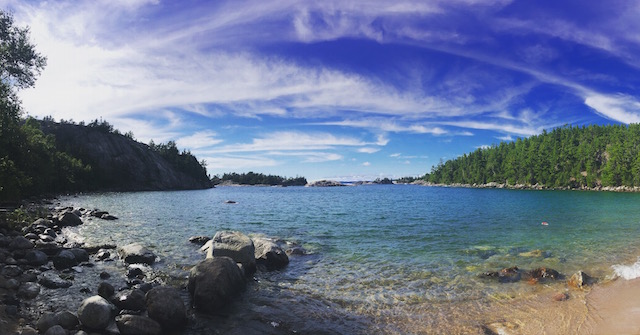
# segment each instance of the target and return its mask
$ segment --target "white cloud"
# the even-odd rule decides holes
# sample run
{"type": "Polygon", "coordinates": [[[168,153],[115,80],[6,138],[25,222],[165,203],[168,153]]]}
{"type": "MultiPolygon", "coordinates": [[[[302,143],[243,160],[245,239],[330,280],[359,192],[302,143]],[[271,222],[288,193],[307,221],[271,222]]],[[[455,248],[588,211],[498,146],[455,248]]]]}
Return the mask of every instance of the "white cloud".
{"type": "Polygon", "coordinates": [[[390,155],[390,157],[395,158],[402,156],[401,155],[401,153],[394,153],[390,155]]]}
{"type": "Polygon", "coordinates": [[[234,144],[214,149],[209,152],[243,152],[262,151],[305,150],[321,150],[332,149],[338,147],[358,147],[372,144],[356,138],[348,136],[338,136],[328,133],[307,133],[296,131],[281,131],[267,134],[261,137],[254,138],[252,142],[247,144],[234,144]]]}
{"type": "Polygon", "coordinates": [[[218,144],[222,142],[222,140],[217,138],[218,134],[215,132],[208,130],[203,131],[199,131],[191,135],[182,137],[176,140],[176,143],[179,147],[187,149],[198,149],[212,146],[218,144]]]}
{"type": "Polygon", "coordinates": [[[277,161],[271,158],[259,157],[226,156],[207,156],[202,158],[207,162],[207,168],[209,171],[218,170],[218,172],[226,172],[236,170],[240,170],[248,168],[265,167],[275,166],[279,165],[277,161]]]}
{"type": "Polygon", "coordinates": [[[505,136],[501,136],[495,137],[498,139],[502,141],[513,141],[514,139],[511,135],[507,135],[505,136]]]}
{"type": "Polygon", "coordinates": [[[633,97],[621,94],[615,95],[607,95],[591,92],[586,95],[585,104],[594,109],[599,114],[610,119],[620,122],[627,123],[640,123],[640,102],[633,97]]]}
{"type": "Polygon", "coordinates": [[[367,147],[362,147],[364,148],[359,148],[357,151],[361,153],[366,153],[370,154],[375,153],[381,150],[379,148],[367,147]]]}
{"type": "Polygon", "coordinates": [[[365,162],[361,164],[366,167],[371,166],[371,163],[369,162],[365,162]]]}

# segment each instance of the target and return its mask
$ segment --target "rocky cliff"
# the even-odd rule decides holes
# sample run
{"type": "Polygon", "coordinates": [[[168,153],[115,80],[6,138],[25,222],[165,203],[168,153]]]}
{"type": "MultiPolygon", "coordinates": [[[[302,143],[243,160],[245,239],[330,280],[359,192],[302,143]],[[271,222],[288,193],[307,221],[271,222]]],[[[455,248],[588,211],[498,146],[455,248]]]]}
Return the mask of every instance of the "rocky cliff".
{"type": "MultiPolygon", "coordinates": [[[[120,134],[93,127],[71,124],[63,124],[51,122],[42,122],[41,128],[44,133],[54,135],[57,149],[82,160],[83,164],[88,164],[91,168],[86,177],[81,188],[90,191],[130,191],[198,189],[211,188],[213,185],[203,169],[197,173],[183,169],[169,162],[146,144],[140,143],[120,134]]],[[[190,156],[191,163],[197,164],[195,157],[190,156]]]]}

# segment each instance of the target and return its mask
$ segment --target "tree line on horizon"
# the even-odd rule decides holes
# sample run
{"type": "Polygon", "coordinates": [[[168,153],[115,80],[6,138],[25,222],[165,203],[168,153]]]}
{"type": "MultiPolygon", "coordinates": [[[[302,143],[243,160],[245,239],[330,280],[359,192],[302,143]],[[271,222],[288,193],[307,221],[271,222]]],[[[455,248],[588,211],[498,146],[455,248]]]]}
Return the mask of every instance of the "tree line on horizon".
{"type": "Polygon", "coordinates": [[[480,184],[495,183],[513,185],[519,184],[530,185],[543,185],[547,187],[593,188],[603,186],[640,186],[640,124],[627,125],[593,125],[576,127],[568,126],[556,128],[549,132],[545,130],[541,134],[502,143],[486,148],[481,148],[457,158],[439,163],[423,178],[429,182],[443,184],[480,184]]]}
{"type": "Polygon", "coordinates": [[[221,176],[217,175],[211,178],[215,186],[227,182],[243,185],[259,185],[282,186],[303,186],[307,184],[307,179],[304,177],[292,177],[288,178],[275,175],[266,175],[266,174],[250,172],[246,173],[237,173],[234,172],[230,173],[225,173],[221,176]]]}

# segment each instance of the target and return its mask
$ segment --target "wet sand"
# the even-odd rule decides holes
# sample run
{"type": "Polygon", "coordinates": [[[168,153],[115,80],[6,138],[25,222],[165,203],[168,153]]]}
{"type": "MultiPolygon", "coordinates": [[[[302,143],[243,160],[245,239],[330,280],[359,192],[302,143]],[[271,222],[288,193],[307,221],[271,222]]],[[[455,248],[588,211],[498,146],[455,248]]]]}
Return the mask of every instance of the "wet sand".
{"type": "Polygon", "coordinates": [[[507,301],[498,303],[489,315],[486,324],[488,334],[595,334],[599,335],[616,334],[640,334],[640,279],[630,280],[619,279],[611,282],[597,284],[585,290],[571,289],[545,292],[533,298],[519,301],[507,301]],[[553,297],[558,293],[567,293],[569,298],[564,301],[555,301],[553,297]]]}

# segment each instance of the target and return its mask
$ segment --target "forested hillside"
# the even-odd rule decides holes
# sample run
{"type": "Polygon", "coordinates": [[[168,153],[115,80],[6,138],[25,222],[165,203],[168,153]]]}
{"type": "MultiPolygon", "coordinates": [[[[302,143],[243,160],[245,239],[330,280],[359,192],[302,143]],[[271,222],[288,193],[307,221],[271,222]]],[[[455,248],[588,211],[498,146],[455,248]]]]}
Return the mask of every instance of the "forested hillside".
{"type": "Polygon", "coordinates": [[[602,186],[640,186],[640,125],[633,124],[628,126],[622,125],[599,126],[595,125],[576,127],[567,126],[524,139],[518,139],[512,142],[504,142],[485,149],[480,149],[455,159],[442,162],[424,177],[428,182],[444,184],[482,184],[493,183],[513,185],[519,184],[530,185],[540,184],[547,187],[594,188],[602,186]]]}

